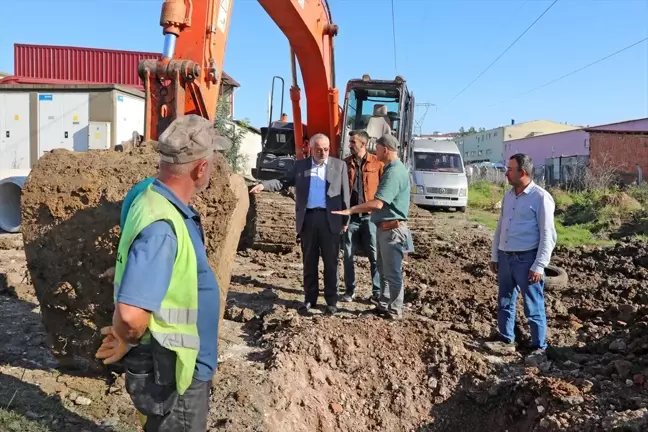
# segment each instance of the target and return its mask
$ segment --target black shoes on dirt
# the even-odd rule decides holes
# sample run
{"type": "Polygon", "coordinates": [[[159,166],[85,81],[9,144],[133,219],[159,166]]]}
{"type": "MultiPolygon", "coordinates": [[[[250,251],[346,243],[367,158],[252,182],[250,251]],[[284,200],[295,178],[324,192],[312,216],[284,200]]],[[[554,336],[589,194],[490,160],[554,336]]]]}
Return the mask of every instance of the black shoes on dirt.
{"type": "Polygon", "coordinates": [[[313,306],[309,303],[307,302],[300,305],[297,310],[299,314],[303,315],[307,315],[312,307],[313,306]]]}
{"type": "MultiPolygon", "coordinates": [[[[302,304],[297,308],[297,312],[301,315],[310,315],[311,310],[314,306],[310,303],[307,302],[302,304]]],[[[327,305],[326,307],[325,305],[324,313],[328,315],[332,315],[336,313],[337,313],[338,310],[336,306],[331,305],[327,305]]]]}
{"type": "Polygon", "coordinates": [[[386,309],[379,304],[376,307],[369,310],[372,313],[389,320],[402,320],[404,316],[400,313],[386,309]]]}
{"type": "Polygon", "coordinates": [[[356,297],[352,294],[344,294],[339,300],[339,301],[344,302],[349,302],[349,303],[354,301],[354,297],[356,297]]]}

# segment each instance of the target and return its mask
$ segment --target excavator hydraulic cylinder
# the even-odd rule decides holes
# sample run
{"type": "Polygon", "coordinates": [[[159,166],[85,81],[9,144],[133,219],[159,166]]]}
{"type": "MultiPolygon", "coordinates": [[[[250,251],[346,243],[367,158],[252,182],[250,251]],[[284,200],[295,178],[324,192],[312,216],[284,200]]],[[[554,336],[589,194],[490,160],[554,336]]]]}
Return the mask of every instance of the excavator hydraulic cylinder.
{"type": "Polygon", "coordinates": [[[163,35],[172,34],[178,37],[182,28],[189,23],[186,22],[187,12],[185,2],[184,0],[166,0],[163,4],[160,19],[160,24],[163,28],[163,35]]]}
{"type": "Polygon", "coordinates": [[[165,35],[164,41],[164,45],[162,55],[163,53],[163,58],[168,59],[172,59],[174,55],[175,51],[175,46],[177,35],[169,33],[165,35]]]}

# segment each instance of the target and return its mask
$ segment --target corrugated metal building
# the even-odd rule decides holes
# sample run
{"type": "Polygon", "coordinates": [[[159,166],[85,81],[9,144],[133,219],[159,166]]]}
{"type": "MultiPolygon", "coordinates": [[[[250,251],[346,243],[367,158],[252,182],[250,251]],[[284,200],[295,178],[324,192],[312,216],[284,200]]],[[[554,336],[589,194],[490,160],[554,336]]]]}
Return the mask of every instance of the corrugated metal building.
{"type": "Polygon", "coordinates": [[[14,74],[21,77],[41,78],[118,84],[139,87],[143,86],[137,71],[139,62],[145,59],[156,59],[160,57],[160,53],[135,52],[74,47],[14,44],[14,74]]]}
{"type": "MultiPolygon", "coordinates": [[[[14,44],[14,75],[21,77],[45,79],[68,80],[81,82],[115,84],[131,86],[143,91],[143,84],[138,74],[138,66],[140,61],[146,59],[159,59],[161,54],[157,53],[104,49],[81,47],[25,44],[14,44]]],[[[234,116],[234,91],[241,85],[224,71],[219,94],[228,99],[230,115],[234,116]]]]}
{"type": "Polygon", "coordinates": [[[92,148],[104,148],[118,144],[131,138],[134,130],[143,135],[144,119],[144,93],[132,87],[110,84],[99,84],[50,82],[33,79],[15,79],[13,84],[0,84],[0,169],[30,169],[42,154],[55,148],[64,148],[76,151],[86,151],[92,148]]]}
{"type": "MultiPolygon", "coordinates": [[[[143,135],[144,121],[144,93],[137,69],[140,60],[160,58],[158,53],[151,53],[74,47],[14,44],[15,75],[0,80],[0,169],[14,169],[30,168],[44,152],[57,148],[84,151],[90,148],[113,146],[131,138],[134,130],[143,135]]],[[[233,116],[234,89],[241,85],[224,73],[221,94],[228,98],[233,116]]]]}
{"type": "MultiPolygon", "coordinates": [[[[14,75],[22,77],[41,78],[124,85],[139,87],[143,85],[138,73],[138,66],[140,61],[146,59],[159,59],[162,54],[156,53],[79,47],[44,45],[14,44],[14,75]]],[[[223,71],[222,83],[224,92],[241,85],[223,71]]]]}

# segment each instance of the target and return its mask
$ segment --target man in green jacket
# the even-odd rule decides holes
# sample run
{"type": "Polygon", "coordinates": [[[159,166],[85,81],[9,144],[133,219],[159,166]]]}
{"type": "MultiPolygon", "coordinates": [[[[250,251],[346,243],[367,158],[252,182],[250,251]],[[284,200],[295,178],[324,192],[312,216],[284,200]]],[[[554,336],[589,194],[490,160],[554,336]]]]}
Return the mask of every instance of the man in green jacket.
{"type": "Polygon", "coordinates": [[[108,364],[124,359],[126,387],[146,431],[177,431],[204,432],[207,427],[211,381],[216,368],[220,300],[218,282],[208,263],[200,217],[188,203],[198,193],[208,186],[213,167],[214,151],[228,149],[229,141],[219,135],[207,119],[194,115],[177,118],[159,138],[157,150],[160,154],[159,176],[134,196],[126,211],[118,249],[114,278],[115,310],[111,327],[102,328],[105,339],[96,356],[108,364]]]}
{"type": "Polygon", "coordinates": [[[399,142],[392,134],[385,134],[376,141],[376,155],[379,161],[385,163],[384,172],[380,180],[374,199],[347,209],[333,212],[337,214],[348,215],[367,213],[371,212],[371,219],[377,226],[378,267],[381,279],[381,293],[376,312],[388,318],[395,319],[402,319],[403,309],[404,287],[402,271],[404,253],[412,249],[412,242],[411,235],[406,223],[408,219],[410,200],[410,184],[408,170],[398,157],[399,142]]]}

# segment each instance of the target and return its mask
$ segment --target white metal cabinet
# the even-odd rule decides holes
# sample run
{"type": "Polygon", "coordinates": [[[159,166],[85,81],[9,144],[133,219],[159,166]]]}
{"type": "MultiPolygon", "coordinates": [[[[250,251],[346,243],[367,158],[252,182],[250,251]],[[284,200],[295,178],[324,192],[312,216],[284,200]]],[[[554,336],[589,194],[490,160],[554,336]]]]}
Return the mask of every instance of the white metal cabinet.
{"type": "Polygon", "coordinates": [[[0,169],[30,169],[30,139],[29,116],[29,93],[12,93],[0,93],[0,169]]]}
{"type": "Polygon", "coordinates": [[[67,145],[72,147],[73,151],[87,151],[89,147],[88,139],[89,135],[89,94],[85,93],[71,93],[64,96],[63,101],[63,114],[62,112],[64,131],[63,129],[65,139],[67,139],[67,145]]]}
{"type": "Polygon", "coordinates": [[[89,97],[88,93],[39,93],[38,98],[38,125],[39,129],[38,136],[38,156],[41,157],[44,153],[57,148],[63,148],[75,151],[88,151],[89,97]]]}
{"type": "Polygon", "coordinates": [[[130,140],[134,131],[138,131],[140,135],[144,135],[144,127],[145,103],[143,99],[121,94],[116,94],[116,123],[115,127],[116,141],[116,145],[124,141],[130,140]]]}
{"type": "Polygon", "coordinates": [[[89,129],[89,150],[106,150],[110,148],[111,144],[111,122],[98,122],[90,121],[88,129],[89,129]]]}

